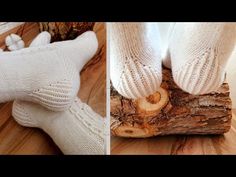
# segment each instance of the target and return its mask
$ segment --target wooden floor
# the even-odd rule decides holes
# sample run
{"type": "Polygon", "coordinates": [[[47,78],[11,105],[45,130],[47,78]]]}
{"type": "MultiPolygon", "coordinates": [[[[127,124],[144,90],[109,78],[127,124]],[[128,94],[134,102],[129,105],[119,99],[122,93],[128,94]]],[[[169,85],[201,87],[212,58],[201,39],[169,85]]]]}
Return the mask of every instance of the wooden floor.
{"type": "Polygon", "coordinates": [[[192,154],[190,155],[217,154],[236,154],[236,110],[234,110],[233,113],[232,125],[230,131],[223,135],[210,135],[203,136],[193,135],[189,136],[179,135],[170,136],[156,137],[144,139],[129,139],[114,137],[111,138],[111,154],[115,155],[122,154],[145,154],[149,155],[153,154],[164,155],[183,155],[192,154]]]}
{"type": "MultiPolygon", "coordinates": [[[[61,152],[53,142],[50,137],[40,130],[35,128],[29,128],[23,127],[16,123],[11,115],[12,103],[8,103],[0,104],[0,154],[42,154],[46,155],[55,154],[61,154],[61,152]]],[[[78,95],[81,99],[89,105],[98,113],[103,116],[105,116],[106,108],[106,42],[106,38],[105,25],[102,23],[96,23],[94,30],[97,34],[99,43],[99,49],[97,55],[86,65],[81,73],[81,87],[78,95]]],[[[0,48],[5,48],[5,43],[4,41],[6,36],[11,33],[15,33],[21,35],[27,46],[35,36],[39,33],[37,23],[25,23],[27,24],[18,27],[11,30],[6,33],[0,35],[0,48]]]]}

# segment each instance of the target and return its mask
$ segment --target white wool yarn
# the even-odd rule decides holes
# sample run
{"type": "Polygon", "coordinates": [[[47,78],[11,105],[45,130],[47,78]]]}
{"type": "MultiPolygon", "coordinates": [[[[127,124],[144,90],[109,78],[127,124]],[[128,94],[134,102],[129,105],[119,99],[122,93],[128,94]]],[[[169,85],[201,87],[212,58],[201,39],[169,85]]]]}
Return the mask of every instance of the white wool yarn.
{"type": "Polygon", "coordinates": [[[3,102],[18,99],[38,103],[51,110],[58,111],[62,111],[69,108],[78,91],[80,80],[78,70],[80,70],[95,53],[98,45],[96,36],[94,32],[87,32],[77,38],[69,41],[57,42],[43,46],[35,46],[16,51],[0,53],[0,72],[1,70],[0,78],[1,82],[0,87],[0,102],[3,102]]]}
{"type": "Polygon", "coordinates": [[[92,110],[89,106],[83,103],[77,98],[73,102],[71,106],[68,110],[60,112],[55,112],[48,110],[41,106],[30,102],[18,101],[14,101],[12,114],[15,120],[20,124],[24,126],[31,127],[37,127],[42,129],[49,135],[62,151],[65,154],[72,154],[76,155],[81,154],[100,155],[105,154],[105,138],[106,134],[105,129],[105,118],[103,118],[92,110]]]}
{"type": "Polygon", "coordinates": [[[31,42],[29,47],[33,47],[42,46],[50,43],[51,41],[51,34],[49,32],[45,31],[44,31],[40,33],[31,41],[33,42],[31,42]]]}
{"type": "Polygon", "coordinates": [[[217,90],[223,82],[225,78],[225,67],[234,47],[236,39],[236,23],[176,23],[173,30],[170,41],[170,50],[172,70],[174,80],[179,87],[185,91],[191,94],[197,95],[198,94],[205,94],[217,90]]]}
{"type": "Polygon", "coordinates": [[[158,29],[156,23],[109,23],[108,26],[110,39],[110,74],[112,83],[114,87],[119,93],[125,97],[135,99],[142,97],[145,97],[156,92],[160,85],[162,80],[161,63],[161,56],[160,37],[158,29]]]}
{"type": "MultiPolygon", "coordinates": [[[[63,112],[54,112],[47,110],[40,106],[30,102],[19,101],[14,101],[13,106],[12,112],[13,116],[18,123],[24,126],[33,127],[38,127],[42,129],[47,133],[48,133],[64,154],[105,154],[105,138],[108,134],[105,128],[105,119],[100,116],[93,111],[89,106],[83,103],[76,97],[69,109],[63,112]]],[[[33,46],[47,45],[50,42],[49,38],[50,34],[40,33],[33,41],[33,46]]],[[[30,46],[32,48],[32,42],[30,46]]]]}

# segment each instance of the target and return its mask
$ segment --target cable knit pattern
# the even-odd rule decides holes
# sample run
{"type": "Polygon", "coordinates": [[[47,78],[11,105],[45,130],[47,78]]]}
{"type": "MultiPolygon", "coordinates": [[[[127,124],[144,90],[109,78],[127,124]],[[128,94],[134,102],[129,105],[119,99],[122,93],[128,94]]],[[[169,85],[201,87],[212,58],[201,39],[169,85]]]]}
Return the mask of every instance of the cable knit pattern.
{"type": "MultiPolygon", "coordinates": [[[[77,66],[80,62],[80,68],[88,61],[88,57],[92,55],[90,50],[81,54],[82,45],[88,45],[86,44],[82,44],[78,38],[74,40],[55,43],[44,46],[27,48],[18,51],[6,52],[0,52],[0,98],[1,102],[10,101],[16,99],[35,102],[40,104],[54,111],[60,111],[68,109],[77,93],[79,88],[79,74],[77,66]]],[[[96,47],[93,52],[95,53],[96,47]]]]}
{"type": "Polygon", "coordinates": [[[161,63],[161,59],[160,38],[158,29],[156,23],[109,23],[110,49],[110,58],[111,62],[110,69],[111,80],[113,85],[120,94],[128,98],[136,99],[141,97],[145,97],[149,95],[154,93],[159,87],[162,80],[161,63]]]}
{"type": "Polygon", "coordinates": [[[233,49],[235,44],[236,38],[236,27],[235,23],[177,23],[174,27],[170,41],[170,50],[172,69],[173,77],[177,85],[185,91],[192,94],[205,94],[217,90],[223,82],[225,78],[225,67],[233,49]]]}
{"type": "Polygon", "coordinates": [[[98,114],[91,109],[88,105],[84,103],[77,97],[72,105],[69,110],[79,121],[83,127],[85,132],[88,132],[89,135],[93,137],[92,138],[99,143],[101,148],[105,148],[105,118],[103,118],[98,114]]]}
{"type": "Polygon", "coordinates": [[[37,104],[16,100],[18,101],[14,101],[13,106],[12,114],[15,120],[20,124],[24,126],[31,127],[37,127],[42,129],[51,136],[54,141],[62,151],[65,154],[105,154],[105,138],[106,134],[105,129],[105,118],[103,118],[92,110],[89,106],[83,103],[77,98],[76,98],[71,106],[67,111],[59,112],[55,112],[48,110],[37,104]]]}

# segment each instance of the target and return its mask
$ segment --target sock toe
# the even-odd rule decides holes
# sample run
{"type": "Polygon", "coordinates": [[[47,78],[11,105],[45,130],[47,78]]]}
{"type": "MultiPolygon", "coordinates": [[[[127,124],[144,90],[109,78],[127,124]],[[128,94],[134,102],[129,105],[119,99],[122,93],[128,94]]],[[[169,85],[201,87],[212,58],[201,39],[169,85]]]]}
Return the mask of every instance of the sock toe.
{"type": "Polygon", "coordinates": [[[51,34],[49,32],[45,31],[42,32],[36,36],[32,42],[31,43],[29,47],[42,46],[50,43],[51,39],[51,34]]]}
{"type": "Polygon", "coordinates": [[[76,63],[77,63],[77,67],[79,71],[80,71],[87,62],[94,56],[97,51],[98,47],[98,42],[97,37],[95,33],[96,32],[91,31],[87,31],[82,34],[75,39],[75,45],[77,45],[79,50],[84,52],[81,52],[80,55],[79,61],[78,58],[73,61],[76,63]]]}

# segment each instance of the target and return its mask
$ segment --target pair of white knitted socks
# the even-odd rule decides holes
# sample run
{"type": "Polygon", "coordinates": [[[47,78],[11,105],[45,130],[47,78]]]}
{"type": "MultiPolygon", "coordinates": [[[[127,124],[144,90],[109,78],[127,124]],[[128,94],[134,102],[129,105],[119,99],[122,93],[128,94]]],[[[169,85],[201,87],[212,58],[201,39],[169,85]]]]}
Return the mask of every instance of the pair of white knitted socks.
{"type": "Polygon", "coordinates": [[[173,69],[172,70],[174,80],[179,87],[185,91],[192,94],[205,94],[217,90],[224,80],[225,74],[225,66],[234,47],[236,38],[236,23],[172,23],[168,24],[144,23],[109,23],[110,48],[111,78],[113,85],[120,94],[128,98],[136,99],[141,97],[145,97],[156,92],[162,82],[161,61],[166,66],[173,69]]]}
{"type": "Polygon", "coordinates": [[[87,105],[83,103],[76,97],[79,87],[79,73],[82,68],[95,53],[98,47],[96,36],[94,32],[86,32],[74,40],[54,43],[50,44],[50,35],[46,32],[42,32],[34,39],[29,48],[21,49],[21,46],[17,45],[18,40],[11,39],[7,38],[9,49],[15,50],[11,52],[4,52],[0,53],[0,58],[1,66],[0,71],[3,72],[1,81],[0,96],[1,102],[15,99],[13,106],[12,115],[19,124],[30,127],[39,127],[49,134],[64,154],[105,154],[105,119],[96,113],[87,105]]]}
{"type": "Polygon", "coordinates": [[[9,52],[0,52],[0,103],[17,99],[34,102],[54,111],[62,111],[69,108],[78,91],[80,83],[79,72],[87,61],[94,55],[97,49],[97,42],[96,35],[92,32],[87,32],[80,36],[74,40],[60,42],[56,42],[51,44],[36,46],[33,42],[31,47],[9,52]]]}

